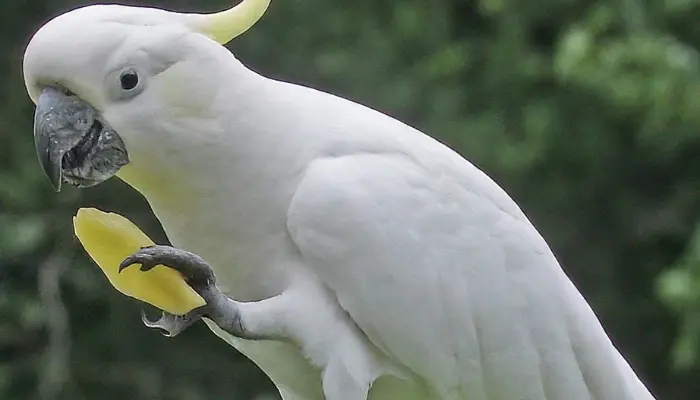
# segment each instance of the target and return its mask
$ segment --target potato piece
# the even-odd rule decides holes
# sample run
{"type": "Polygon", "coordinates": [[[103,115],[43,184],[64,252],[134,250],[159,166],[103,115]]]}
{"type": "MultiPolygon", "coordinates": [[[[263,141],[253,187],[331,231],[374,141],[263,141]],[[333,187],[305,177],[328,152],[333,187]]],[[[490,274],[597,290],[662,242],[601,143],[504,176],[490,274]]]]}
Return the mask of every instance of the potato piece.
{"type": "Polygon", "coordinates": [[[160,309],[176,315],[182,315],[206,303],[186,282],[180,273],[160,264],[149,271],[141,271],[139,264],[132,265],[119,273],[118,266],[126,257],[136,252],[142,247],[155,244],[151,239],[129,220],[115,213],[108,213],[92,208],[80,208],[73,219],[74,229],[76,235],[89,255],[98,265],[111,283],[117,290],[126,295],[150,304],[160,309]]]}

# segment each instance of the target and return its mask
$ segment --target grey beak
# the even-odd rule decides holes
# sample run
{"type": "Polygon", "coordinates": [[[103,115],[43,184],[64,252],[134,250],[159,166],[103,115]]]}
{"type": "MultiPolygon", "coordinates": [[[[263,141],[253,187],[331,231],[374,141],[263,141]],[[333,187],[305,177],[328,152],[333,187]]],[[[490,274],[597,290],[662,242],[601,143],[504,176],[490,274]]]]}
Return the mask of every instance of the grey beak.
{"type": "Polygon", "coordinates": [[[34,124],[34,135],[36,151],[42,168],[56,191],[60,191],[63,178],[62,164],[64,154],[80,143],[81,139],[87,135],[94,122],[96,111],[89,105],[75,96],[71,96],[53,87],[48,87],[43,90],[37,102],[34,124]]]}

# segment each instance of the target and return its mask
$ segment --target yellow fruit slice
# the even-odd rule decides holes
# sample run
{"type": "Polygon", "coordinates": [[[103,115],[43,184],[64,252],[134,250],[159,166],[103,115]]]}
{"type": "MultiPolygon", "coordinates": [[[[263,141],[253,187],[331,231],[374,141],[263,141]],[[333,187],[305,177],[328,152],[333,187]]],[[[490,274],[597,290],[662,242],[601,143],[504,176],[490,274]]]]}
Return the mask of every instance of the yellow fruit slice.
{"type": "Polygon", "coordinates": [[[195,308],[204,305],[205,301],[184,280],[181,274],[160,264],[149,271],[142,271],[137,263],[118,273],[118,266],[124,259],[138,251],[141,247],[153,245],[153,241],[135,225],[124,217],[114,213],[108,213],[92,208],[80,208],[73,219],[74,229],[76,235],[89,255],[98,265],[111,283],[117,290],[126,295],[150,304],[160,309],[176,315],[183,315],[195,308]]]}

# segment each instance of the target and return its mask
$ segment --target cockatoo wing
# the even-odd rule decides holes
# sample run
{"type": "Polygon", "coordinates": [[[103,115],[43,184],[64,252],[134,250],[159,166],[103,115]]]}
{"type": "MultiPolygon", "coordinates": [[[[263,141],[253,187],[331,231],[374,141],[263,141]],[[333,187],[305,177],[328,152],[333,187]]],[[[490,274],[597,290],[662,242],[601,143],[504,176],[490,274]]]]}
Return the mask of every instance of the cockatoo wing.
{"type": "Polygon", "coordinates": [[[339,303],[371,341],[389,357],[424,379],[443,399],[510,400],[633,399],[624,382],[630,372],[634,386],[637,379],[609,341],[591,309],[561,269],[546,243],[513,201],[486,175],[445,148],[444,158],[420,159],[405,153],[362,153],[315,160],[309,167],[293,199],[288,214],[288,229],[304,260],[337,297],[339,303]]]}

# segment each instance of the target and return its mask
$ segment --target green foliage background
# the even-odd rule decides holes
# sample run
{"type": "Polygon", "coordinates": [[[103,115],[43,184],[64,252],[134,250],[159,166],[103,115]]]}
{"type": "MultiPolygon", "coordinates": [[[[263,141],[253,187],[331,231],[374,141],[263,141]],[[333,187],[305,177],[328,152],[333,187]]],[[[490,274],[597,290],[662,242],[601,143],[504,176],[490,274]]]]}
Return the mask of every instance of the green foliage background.
{"type": "MultiPolygon", "coordinates": [[[[700,24],[700,0],[394,0],[274,0],[267,16],[252,30],[229,46],[241,61],[264,74],[333,92],[391,114],[446,142],[490,174],[519,202],[552,246],[568,273],[592,304],[614,340],[659,399],[688,400],[700,398],[700,190],[700,24]]],[[[251,399],[272,389],[263,374],[200,325],[171,340],[140,326],[139,305],[114,291],[72,236],[71,218],[81,205],[123,212],[164,243],[160,228],[142,198],[116,179],[91,190],[66,189],[54,194],[36,162],[31,129],[33,106],[23,90],[21,54],[32,33],[49,18],[85,2],[65,0],[1,2],[0,146],[0,399],[119,399],[148,400],[251,399]]],[[[213,11],[228,6],[227,0],[150,0],[144,3],[182,11],[213,11]]]]}

